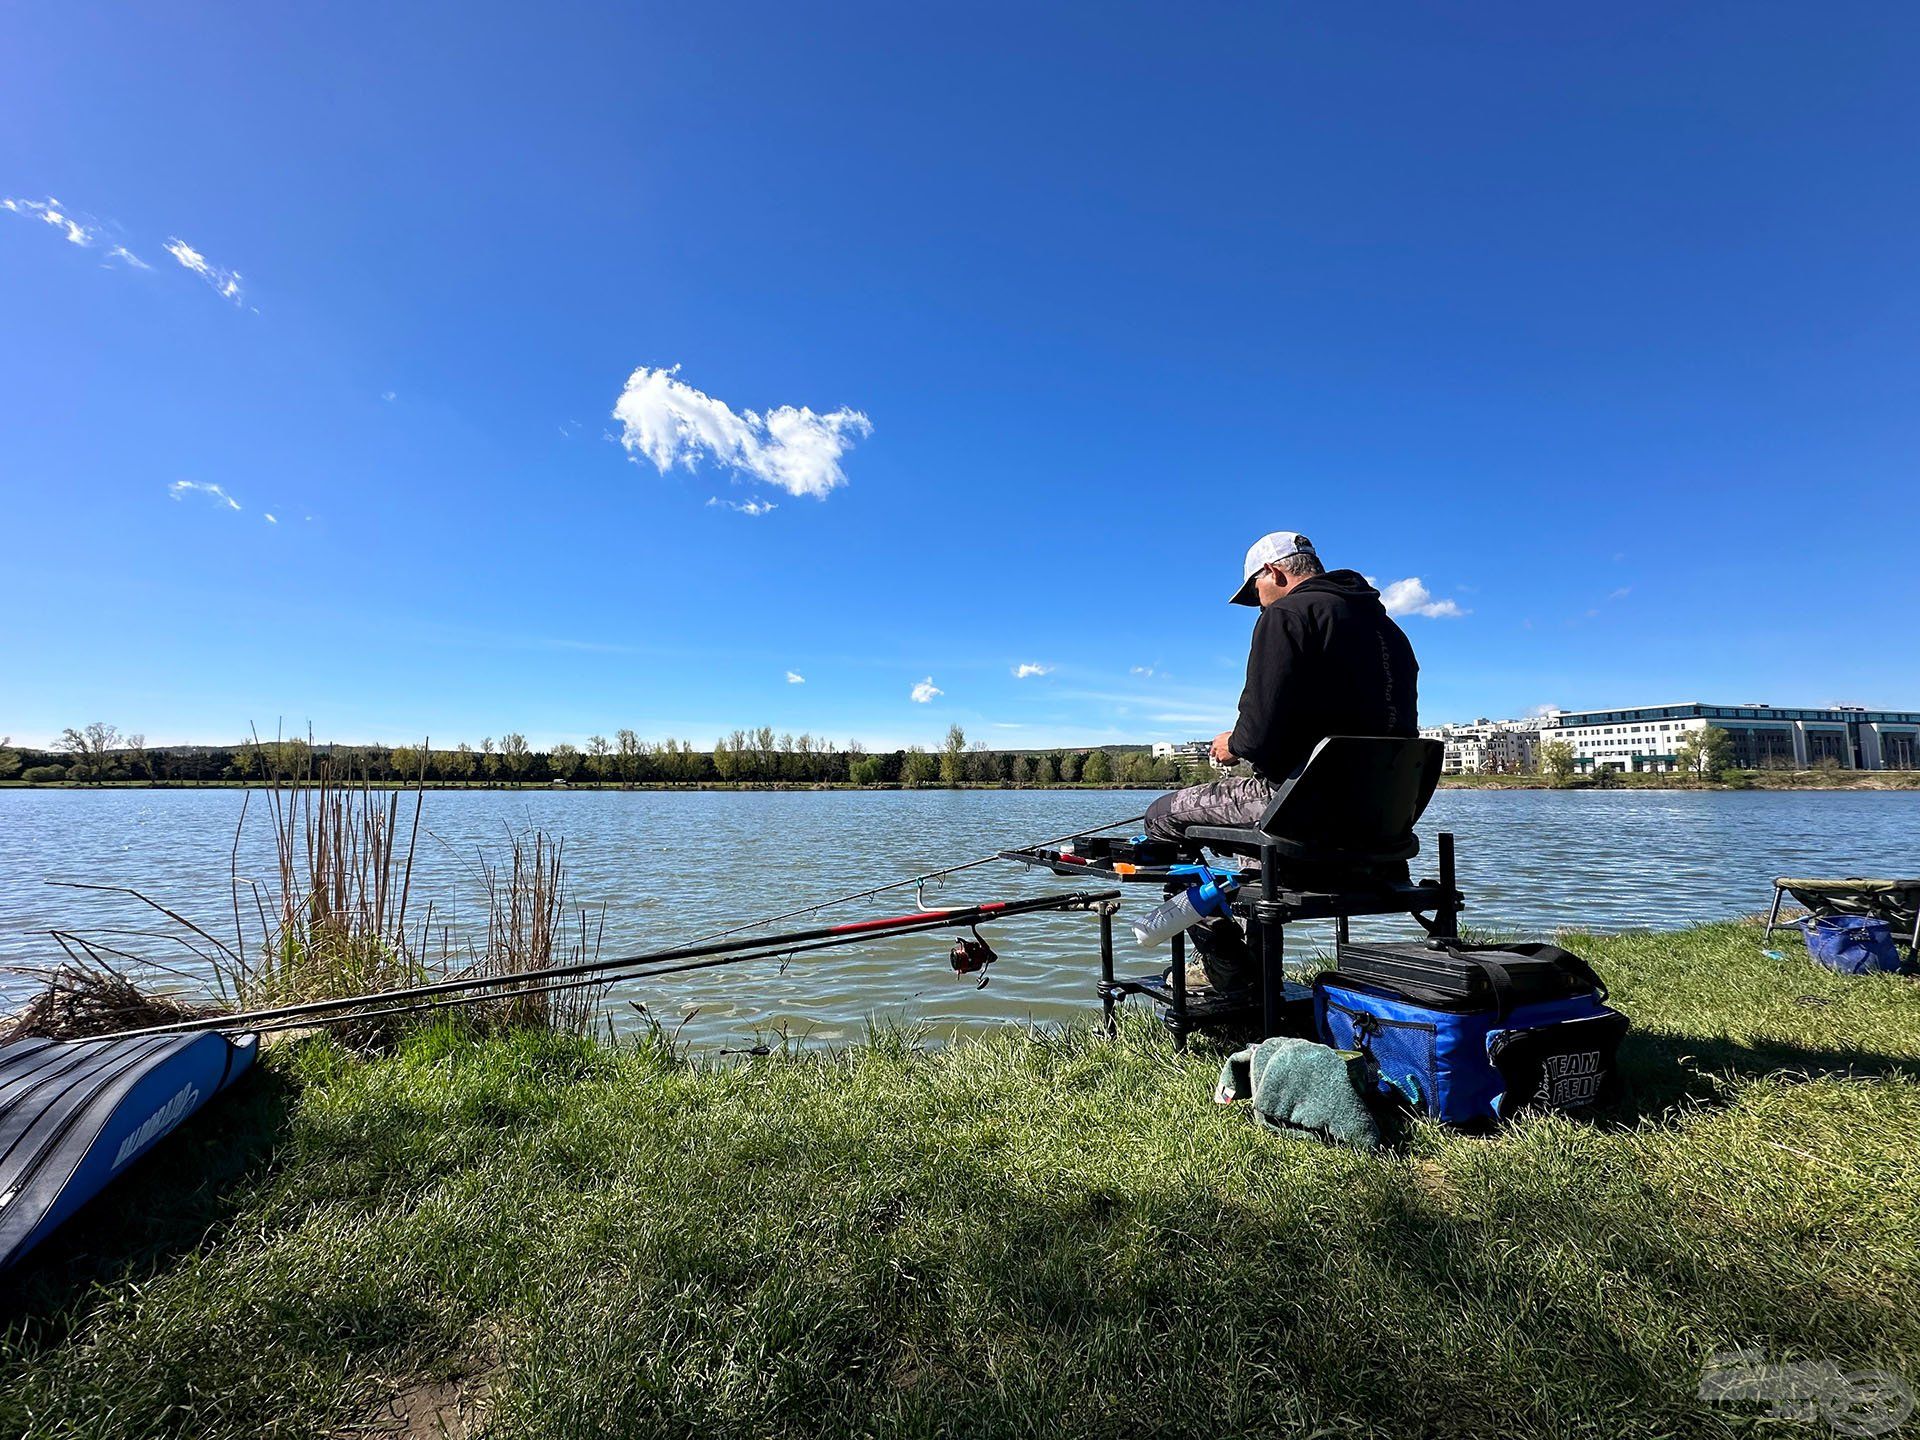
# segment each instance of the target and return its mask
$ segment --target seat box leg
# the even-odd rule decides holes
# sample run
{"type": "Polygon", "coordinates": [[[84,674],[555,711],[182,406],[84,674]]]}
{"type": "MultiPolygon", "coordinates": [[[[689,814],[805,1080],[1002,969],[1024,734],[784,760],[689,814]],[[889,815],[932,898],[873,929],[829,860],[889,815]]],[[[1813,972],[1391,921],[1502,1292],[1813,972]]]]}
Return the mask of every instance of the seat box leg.
{"type": "Polygon", "coordinates": [[[1189,1027],[1186,979],[1186,935],[1182,932],[1174,935],[1171,942],[1171,954],[1172,960],[1170,976],[1173,1003],[1169,1014],[1176,1049],[1184,1051],[1189,1027]]]}
{"type": "Polygon", "coordinates": [[[1284,926],[1252,916],[1249,920],[1250,937],[1259,960],[1261,980],[1262,1038],[1271,1038],[1282,1033],[1280,1024],[1285,984],[1284,953],[1284,926]]]}
{"type": "Polygon", "coordinates": [[[1436,938],[1458,942],[1460,938],[1458,924],[1460,909],[1457,897],[1454,836],[1451,832],[1440,832],[1437,837],[1440,885],[1447,899],[1443,907],[1436,916],[1439,928],[1436,938]]]}
{"type": "Polygon", "coordinates": [[[1106,901],[1099,904],[1100,944],[1100,993],[1103,1009],[1104,1028],[1110,1038],[1117,1034],[1113,928],[1114,902],[1106,901]]]}

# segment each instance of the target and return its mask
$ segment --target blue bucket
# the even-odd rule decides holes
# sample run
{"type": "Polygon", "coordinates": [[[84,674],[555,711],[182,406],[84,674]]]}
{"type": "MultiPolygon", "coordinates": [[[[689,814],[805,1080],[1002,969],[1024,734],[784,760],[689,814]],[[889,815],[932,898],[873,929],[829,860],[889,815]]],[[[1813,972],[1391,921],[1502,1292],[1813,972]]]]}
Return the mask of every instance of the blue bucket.
{"type": "Polygon", "coordinates": [[[1819,964],[1840,973],[1855,975],[1898,970],[1901,964],[1888,921],[1867,916],[1829,915],[1800,922],[1809,952],[1819,964]]]}

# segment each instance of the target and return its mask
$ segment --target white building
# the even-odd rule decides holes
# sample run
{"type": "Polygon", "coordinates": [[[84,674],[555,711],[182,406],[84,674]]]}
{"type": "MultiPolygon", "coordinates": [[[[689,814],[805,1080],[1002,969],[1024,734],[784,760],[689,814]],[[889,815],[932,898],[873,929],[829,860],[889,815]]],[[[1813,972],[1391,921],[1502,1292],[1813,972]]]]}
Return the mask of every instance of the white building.
{"type": "Polygon", "coordinates": [[[1533,767],[1537,721],[1490,721],[1483,718],[1470,724],[1446,725],[1422,728],[1422,737],[1441,740],[1444,745],[1443,774],[1514,774],[1527,772],[1533,767]]]}
{"type": "Polygon", "coordinates": [[[1539,743],[1563,742],[1573,747],[1576,770],[1588,772],[1601,768],[1633,772],[1674,770],[1678,747],[1686,734],[1712,727],[1727,731],[1733,742],[1733,766],[1744,769],[1808,769],[1830,763],[1846,769],[1914,769],[1920,746],[1920,712],[1880,712],[1857,707],[1779,708],[1760,703],[1729,706],[1689,702],[1640,708],[1549,713],[1539,721],[1539,743]]]}
{"type": "Polygon", "coordinates": [[[1156,759],[1170,759],[1181,765],[1198,764],[1212,764],[1211,740],[1194,740],[1183,742],[1153,742],[1151,755],[1156,759]]]}

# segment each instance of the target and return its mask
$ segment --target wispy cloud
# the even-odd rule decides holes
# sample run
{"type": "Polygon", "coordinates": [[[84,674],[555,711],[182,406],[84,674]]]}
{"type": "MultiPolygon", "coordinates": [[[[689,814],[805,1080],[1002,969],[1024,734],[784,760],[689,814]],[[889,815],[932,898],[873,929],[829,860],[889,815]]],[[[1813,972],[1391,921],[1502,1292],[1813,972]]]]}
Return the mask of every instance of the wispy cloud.
{"type": "Polygon", "coordinates": [[[943,690],[934,685],[932,677],[927,678],[913,686],[910,695],[911,700],[916,703],[924,704],[929,703],[936,697],[944,694],[943,690]]]}
{"type": "Polygon", "coordinates": [[[779,507],[771,502],[751,500],[744,502],[725,501],[717,497],[711,497],[707,503],[708,507],[726,508],[751,517],[761,517],[779,507]]]}
{"type": "MultiPolygon", "coordinates": [[[[1428,618],[1459,618],[1469,613],[1452,599],[1436,599],[1418,576],[1392,581],[1381,588],[1382,602],[1389,616],[1418,615],[1428,618]]],[[[1371,576],[1368,583],[1378,584],[1371,576]]]]}
{"type": "Polygon", "coordinates": [[[785,671],[786,682],[791,685],[798,685],[806,683],[804,676],[792,670],[785,671]]]}
{"type": "Polygon", "coordinates": [[[1606,595],[1602,604],[1589,607],[1578,614],[1568,618],[1565,623],[1570,626],[1576,626],[1585,621],[1602,618],[1604,606],[1626,599],[1632,594],[1632,587],[1628,585],[1615,588],[1606,595]]]}
{"type": "MultiPolygon", "coordinates": [[[[114,233],[118,227],[103,224],[90,218],[78,218],[53,198],[41,201],[10,197],[0,199],[0,208],[23,218],[38,221],[52,228],[72,245],[91,249],[114,233]]],[[[105,251],[106,259],[123,263],[135,269],[146,270],[152,268],[122,244],[113,243],[105,251]]]]}
{"type": "Polygon", "coordinates": [[[1012,673],[1016,679],[1023,679],[1044,676],[1052,673],[1054,667],[1046,664],[1028,662],[1019,664],[1013,668],[1012,673]]]}
{"type": "Polygon", "coordinates": [[[1133,665],[1129,673],[1135,676],[1146,678],[1152,678],[1156,673],[1155,667],[1151,666],[1133,665]]]}
{"type": "Polygon", "coordinates": [[[244,303],[239,272],[213,264],[200,252],[176,237],[170,237],[164,249],[182,266],[203,278],[221,296],[237,304],[244,303]]]}
{"type": "Polygon", "coordinates": [[[738,410],[676,378],[680,367],[654,369],[642,366],[631,373],[612,413],[621,426],[620,442],[632,458],[649,460],[662,475],[676,465],[692,471],[703,456],[737,472],[799,496],[822,498],[848,480],[840,462],[855,443],[873,430],[865,414],[845,407],[822,414],[805,407],[781,406],[762,414],[749,410],[738,410]]]}
{"type": "Polygon", "coordinates": [[[168,485],[168,495],[176,502],[181,501],[188,495],[197,494],[203,496],[218,507],[222,506],[236,512],[241,511],[243,507],[217,483],[203,483],[186,480],[178,480],[168,485]]]}
{"type": "Polygon", "coordinates": [[[272,512],[264,512],[264,519],[267,523],[276,525],[279,523],[277,518],[272,512]]]}
{"type": "Polygon", "coordinates": [[[100,235],[99,227],[80,222],[67,213],[57,200],[50,197],[43,202],[17,198],[0,198],[0,208],[25,218],[36,219],[62,233],[70,243],[84,247],[91,246],[100,235]]]}
{"type": "Polygon", "coordinates": [[[389,389],[383,391],[380,398],[385,402],[391,404],[397,400],[397,393],[393,390],[389,389]]]}

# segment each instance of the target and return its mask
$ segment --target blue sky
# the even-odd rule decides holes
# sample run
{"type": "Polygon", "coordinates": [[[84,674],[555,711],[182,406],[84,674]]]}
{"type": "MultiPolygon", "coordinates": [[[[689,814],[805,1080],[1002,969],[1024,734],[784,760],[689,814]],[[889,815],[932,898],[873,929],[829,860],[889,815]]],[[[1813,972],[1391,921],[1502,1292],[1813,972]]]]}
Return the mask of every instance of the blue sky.
{"type": "Polygon", "coordinates": [[[700,740],[756,723],[882,745],[937,742],[950,722],[1006,746],[1202,736],[1230,723],[1252,613],[1226,606],[1250,540],[1281,527],[1444,614],[1409,613],[1427,720],[1681,698],[1920,706],[1920,665],[1873,629],[1914,624],[1920,308],[1920,13],[1882,5],[1531,6],[107,6],[13,5],[0,18],[0,318],[0,491],[5,517],[0,732],[31,741],[98,717],[162,743],[286,727],[340,740],[579,739],[621,727],[700,740]]]}

